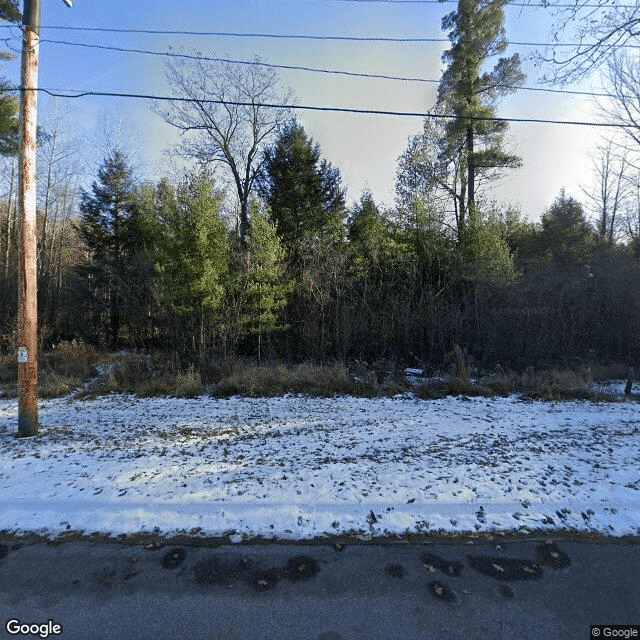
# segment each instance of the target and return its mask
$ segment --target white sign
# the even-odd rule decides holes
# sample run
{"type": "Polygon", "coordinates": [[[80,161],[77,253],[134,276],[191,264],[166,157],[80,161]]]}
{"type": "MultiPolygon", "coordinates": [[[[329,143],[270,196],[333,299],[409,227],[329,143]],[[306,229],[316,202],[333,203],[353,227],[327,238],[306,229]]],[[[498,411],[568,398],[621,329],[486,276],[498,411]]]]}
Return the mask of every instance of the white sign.
{"type": "Polygon", "coordinates": [[[28,361],[28,352],[26,347],[19,347],[18,352],[18,363],[21,364],[26,364],[28,361]]]}

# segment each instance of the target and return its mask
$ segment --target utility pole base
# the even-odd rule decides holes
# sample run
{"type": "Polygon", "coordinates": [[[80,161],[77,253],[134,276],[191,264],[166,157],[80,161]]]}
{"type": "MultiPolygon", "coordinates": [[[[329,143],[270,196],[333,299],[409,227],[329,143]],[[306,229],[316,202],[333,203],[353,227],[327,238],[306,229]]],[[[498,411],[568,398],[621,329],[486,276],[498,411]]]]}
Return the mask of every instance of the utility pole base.
{"type": "Polygon", "coordinates": [[[18,380],[19,388],[19,400],[18,433],[18,437],[30,437],[38,434],[38,425],[37,382],[38,372],[36,363],[19,364],[18,380]]]}

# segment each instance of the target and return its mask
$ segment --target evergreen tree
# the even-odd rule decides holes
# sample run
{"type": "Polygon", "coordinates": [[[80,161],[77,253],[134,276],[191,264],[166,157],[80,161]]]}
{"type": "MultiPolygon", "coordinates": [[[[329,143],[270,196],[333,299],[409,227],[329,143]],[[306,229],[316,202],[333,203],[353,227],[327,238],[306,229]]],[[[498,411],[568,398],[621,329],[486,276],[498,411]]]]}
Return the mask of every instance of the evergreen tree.
{"type": "Polygon", "coordinates": [[[348,233],[349,248],[355,271],[359,277],[364,278],[370,274],[371,269],[380,265],[384,260],[392,255],[396,247],[383,217],[370,192],[366,191],[353,209],[349,222],[348,233]]]}
{"type": "MultiPolygon", "coordinates": [[[[12,93],[9,83],[5,79],[0,79],[0,154],[5,155],[14,155],[17,153],[19,144],[18,139],[19,125],[18,114],[18,102],[16,98],[12,93]]],[[[16,23],[21,20],[21,15],[16,0],[0,0],[0,20],[16,23]]],[[[11,60],[14,56],[8,52],[0,52],[0,60],[11,60]]]]}
{"type": "Polygon", "coordinates": [[[496,284],[503,284],[515,281],[517,276],[514,257],[507,242],[503,239],[499,225],[489,222],[479,222],[473,221],[464,227],[461,245],[463,252],[463,259],[462,272],[468,280],[476,282],[490,282],[496,284]]]}
{"type": "Polygon", "coordinates": [[[235,278],[236,287],[241,298],[241,323],[246,331],[257,337],[258,360],[262,353],[262,336],[288,327],[280,324],[280,312],[286,307],[288,294],[293,290],[295,284],[293,280],[286,278],[285,260],[285,252],[275,228],[254,202],[252,208],[252,223],[247,251],[240,252],[241,267],[235,278]]]}
{"type": "Polygon", "coordinates": [[[311,249],[317,240],[338,235],[342,232],[345,209],[345,195],[339,171],[328,162],[320,159],[320,148],[306,133],[303,126],[293,120],[283,131],[273,146],[266,151],[263,169],[258,185],[259,193],[271,211],[271,219],[276,225],[279,234],[296,263],[300,257],[304,247],[311,249]]]}
{"type": "Polygon", "coordinates": [[[572,268],[586,269],[590,261],[596,239],[596,234],[588,222],[582,205],[562,190],[552,205],[542,216],[542,227],[539,237],[542,250],[556,266],[563,269],[572,268]]]}
{"type": "Polygon", "coordinates": [[[159,183],[157,191],[157,215],[163,230],[156,253],[156,267],[161,287],[161,300],[170,303],[178,313],[189,314],[202,309],[210,311],[219,307],[225,291],[224,279],[228,266],[228,242],[226,228],[220,216],[222,205],[222,195],[215,190],[210,180],[198,177],[184,182],[176,189],[166,181],[159,183]]]}
{"type": "Polygon", "coordinates": [[[78,269],[86,287],[92,312],[97,310],[100,324],[105,314],[107,318],[109,340],[112,348],[116,347],[120,336],[122,321],[127,313],[133,310],[140,304],[139,293],[140,284],[139,259],[143,243],[137,195],[137,190],[132,171],[124,154],[117,149],[105,159],[98,172],[98,180],[93,183],[91,192],[82,191],[80,203],[81,222],[79,226],[80,235],[88,251],[88,261],[78,269]]]}
{"type": "Polygon", "coordinates": [[[0,154],[9,156],[17,154],[19,144],[18,137],[19,133],[18,106],[16,98],[11,94],[8,82],[0,80],[0,154]]]}
{"type": "Polygon", "coordinates": [[[225,295],[229,262],[229,251],[227,231],[220,215],[224,195],[215,190],[213,182],[207,177],[201,175],[188,178],[175,188],[164,180],[157,187],[153,205],[155,220],[155,246],[152,254],[158,280],[160,302],[169,305],[178,315],[193,318],[198,322],[198,328],[192,337],[193,346],[197,348],[201,363],[204,357],[207,319],[220,307],[225,295]]]}
{"type": "MultiPolygon", "coordinates": [[[[425,118],[423,132],[409,140],[407,148],[399,158],[396,176],[396,200],[398,211],[407,226],[415,226],[417,218],[429,219],[430,230],[440,231],[444,229],[447,208],[445,203],[452,202],[456,221],[460,221],[460,192],[464,190],[465,178],[461,171],[461,159],[458,153],[448,154],[441,150],[446,144],[445,120],[425,118]],[[429,210],[429,215],[425,217],[425,210],[429,210]]],[[[435,111],[443,111],[437,106],[435,111]]]]}
{"type": "Polygon", "coordinates": [[[443,54],[443,61],[448,65],[441,79],[438,95],[438,107],[445,113],[456,117],[446,122],[444,129],[445,135],[439,147],[439,158],[453,163],[457,159],[459,185],[456,191],[458,215],[458,230],[460,234],[467,220],[471,220],[475,214],[475,189],[477,176],[495,174],[501,170],[520,166],[520,159],[503,151],[504,139],[508,126],[506,122],[494,120],[499,97],[515,92],[526,78],[520,69],[520,59],[517,53],[510,57],[499,58],[492,71],[482,73],[482,68],[488,59],[505,52],[507,45],[504,26],[504,7],[509,0],[459,0],[457,10],[444,17],[442,28],[447,31],[453,47],[443,54]]]}
{"type": "Polygon", "coordinates": [[[23,19],[19,9],[17,0],[0,0],[0,20],[2,20],[16,23],[23,19]]]}

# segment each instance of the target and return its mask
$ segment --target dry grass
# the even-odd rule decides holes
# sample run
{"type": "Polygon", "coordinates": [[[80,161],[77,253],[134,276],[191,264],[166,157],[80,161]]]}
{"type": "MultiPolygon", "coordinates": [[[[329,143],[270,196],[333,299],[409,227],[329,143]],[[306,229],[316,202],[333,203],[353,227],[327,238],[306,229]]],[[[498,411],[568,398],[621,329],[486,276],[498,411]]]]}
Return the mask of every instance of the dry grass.
{"type": "MultiPolygon", "coordinates": [[[[482,381],[498,394],[504,396],[514,394],[519,394],[526,398],[555,401],[570,400],[610,401],[618,399],[617,396],[599,393],[588,388],[595,378],[591,367],[581,366],[576,369],[564,369],[536,370],[530,367],[521,373],[496,374],[489,376],[482,381]]],[[[619,374],[619,367],[617,367],[614,372],[619,374]]]]}
{"type": "MultiPolygon", "coordinates": [[[[171,386],[169,382],[163,378],[153,377],[151,379],[141,382],[135,390],[138,396],[143,397],[155,397],[171,395],[171,386]]],[[[109,375],[107,383],[108,393],[121,392],[121,389],[113,376],[109,375]]],[[[129,392],[135,391],[129,386],[129,392]]]]}
{"type": "Polygon", "coordinates": [[[415,391],[416,395],[423,399],[440,399],[448,396],[483,397],[492,397],[496,395],[496,392],[486,384],[480,384],[457,376],[453,376],[447,380],[422,384],[415,391]]]}
{"type": "Polygon", "coordinates": [[[374,397],[384,395],[393,395],[406,391],[409,386],[404,375],[395,375],[391,372],[384,376],[360,364],[351,372],[343,362],[327,364],[316,364],[306,363],[288,366],[282,364],[262,365],[238,359],[227,361],[221,364],[217,372],[217,380],[210,388],[210,393],[215,396],[243,395],[252,397],[261,396],[277,396],[289,393],[296,393],[319,396],[351,395],[365,397],[374,397]]]}
{"type": "Polygon", "coordinates": [[[59,374],[53,371],[41,371],[39,378],[38,395],[42,398],[55,398],[67,395],[78,389],[82,381],[80,379],[59,374]]]}
{"type": "Polygon", "coordinates": [[[80,340],[71,341],[63,341],[53,347],[51,351],[43,354],[40,360],[41,368],[45,371],[52,371],[59,375],[72,379],[85,380],[95,374],[95,367],[108,359],[91,346],[80,340]]]}
{"type": "Polygon", "coordinates": [[[121,353],[115,356],[115,362],[105,370],[106,372],[91,389],[97,393],[135,393],[142,391],[144,395],[162,395],[162,393],[154,393],[153,390],[161,391],[161,382],[167,375],[167,363],[156,361],[154,364],[154,355],[131,353],[121,353]]]}
{"type": "Polygon", "coordinates": [[[626,379],[627,375],[627,365],[620,363],[605,363],[607,364],[592,363],[589,367],[593,380],[599,382],[621,379],[626,379]]]}
{"type": "MultiPolygon", "coordinates": [[[[53,347],[51,351],[40,354],[39,361],[39,396],[45,398],[59,397],[70,393],[80,388],[84,382],[96,374],[96,366],[107,361],[106,357],[98,352],[92,347],[79,340],[64,341],[53,347]]],[[[7,397],[13,397],[17,396],[18,371],[17,359],[15,353],[0,355],[0,395],[7,397]]]]}
{"type": "Polygon", "coordinates": [[[559,369],[537,370],[529,368],[522,372],[505,372],[500,369],[496,373],[480,376],[474,381],[455,375],[441,381],[426,383],[416,389],[416,395],[424,399],[437,399],[449,396],[480,396],[485,397],[519,395],[526,398],[553,401],[571,400],[614,401],[620,400],[619,396],[612,394],[605,394],[589,389],[589,385],[597,378],[605,380],[623,377],[624,367],[617,365],[593,371],[593,367],[580,366],[576,369],[559,369]]]}
{"type": "MultiPolygon", "coordinates": [[[[208,384],[204,384],[200,371],[192,365],[185,366],[176,355],[157,352],[147,354],[124,352],[113,355],[102,354],[83,342],[72,341],[59,344],[40,358],[40,396],[44,398],[58,397],[77,391],[79,397],[88,398],[111,393],[134,393],[142,397],[169,396],[192,398],[207,393],[217,397],[236,395],[251,397],[281,396],[288,393],[321,396],[349,395],[367,397],[390,396],[407,391],[410,387],[402,370],[397,370],[388,363],[355,363],[348,368],[344,363],[287,365],[281,364],[261,364],[245,359],[229,359],[207,369],[208,384]]],[[[498,368],[492,373],[470,379],[464,353],[451,353],[452,374],[447,378],[426,383],[412,390],[422,399],[436,399],[448,396],[483,397],[518,395],[528,398],[557,401],[562,400],[615,400],[621,398],[591,391],[587,386],[594,380],[620,379],[625,376],[625,367],[619,365],[589,366],[580,365],[573,369],[526,370],[521,372],[505,372],[498,368]]],[[[0,396],[16,397],[17,389],[17,364],[15,355],[0,355],[0,396]]]]}
{"type": "Polygon", "coordinates": [[[200,373],[191,365],[187,371],[179,373],[176,377],[172,394],[179,397],[192,398],[200,396],[204,393],[204,387],[201,378],[200,373]]]}
{"type": "Polygon", "coordinates": [[[128,353],[121,353],[115,356],[115,361],[106,367],[98,379],[79,396],[89,398],[108,393],[134,393],[142,397],[164,396],[197,397],[205,391],[200,374],[192,364],[185,371],[175,354],[168,355],[158,352],[150,354],[128,353]]]}
{"type": "Polygon", "coordinates": [[[276,396],[288,393],[305,393],[324,396],[349,392],[350,382],[346,366],[342,363],[327,365],[319,365],[303,364],[292,367],[288,367],[281,364],[271,365],[259,365],[246,361],[236,359],[223,362],[217,372],[217,380],[210,388],[211,395],[216,396],[242,395],[251,397],[264,396],[276,396]]]}
{"type": "Polygon", "coordinates": [[[15,354],[0,354],[0,397],[14,397],[17,393],[17,387],[18,369],[17,358],[15,354]]]}

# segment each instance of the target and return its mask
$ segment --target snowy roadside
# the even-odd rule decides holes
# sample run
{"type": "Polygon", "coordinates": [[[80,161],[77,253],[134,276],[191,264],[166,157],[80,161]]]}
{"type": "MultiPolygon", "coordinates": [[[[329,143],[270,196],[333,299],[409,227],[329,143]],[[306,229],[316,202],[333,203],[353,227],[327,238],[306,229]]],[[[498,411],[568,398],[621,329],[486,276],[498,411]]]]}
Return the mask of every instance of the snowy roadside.
{"type": "Polygon", "coordinates": [[[16,439],[17,400],[0,400],[0,531],[57,535],[67,530],[112,535],[146,533],[228,536],[232,541],[255,537],[301,540],[322,536],[400,536],[409,534],[572,530],[618,536],[640,535],[640,414],[637,403],[542,402],[508,398],[452,398],[425,402],[409,394],[393,398],[301,397],[211,399],[139,398],[119,394],[82,402],[69,397],[40,402],[41,435],[31,439],[16,439]]]}

